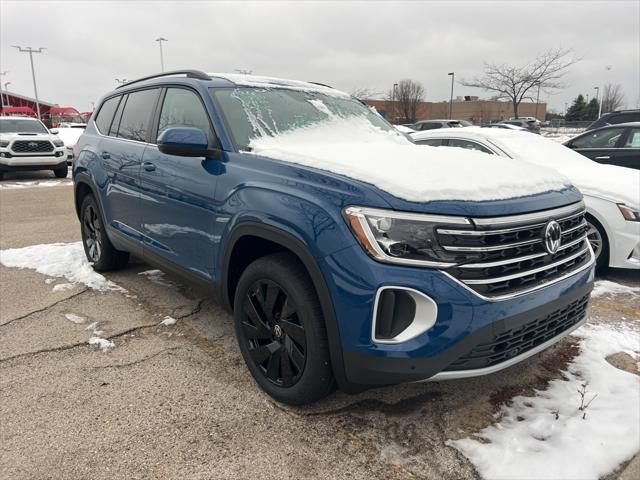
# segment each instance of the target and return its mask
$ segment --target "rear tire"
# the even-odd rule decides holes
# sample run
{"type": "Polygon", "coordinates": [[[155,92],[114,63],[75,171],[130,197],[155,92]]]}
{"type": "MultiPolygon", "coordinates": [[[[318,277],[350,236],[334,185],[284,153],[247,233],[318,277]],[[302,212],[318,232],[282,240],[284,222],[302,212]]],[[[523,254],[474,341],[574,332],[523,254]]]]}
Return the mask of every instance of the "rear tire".
{"type": "Polygon", "coordinates": [[[594,252],[596,265],[596,273],[603,274],[608,270],[609,262],[609,245],[608,238],[604,229],[600,223],[594,218],[588,215],[586,219],[588,224],[587,237],[589,242],[594,252]]]}
{"type": "Polygon", "coordinates": [[[53,172],[56,178],[66,178],[68,174],[68,167],[65,163],[65,166],[54,169],[53,172]]]}
{"type": "Polygon", "coordinates": [[[127,264],[129,257],[129,253],[117,250],[113,246],[107,236],[102,217],[95,198],[90,194],[83,199],[81,209],[81,226],[82,240],[85,253],[89,262],[92,262],[94,270],[101,272],[102,271],[115,270],[123,267],[127,264]]]}
{"type": "Polygon", "coordinates": [[[249,265],[243,273],[237,285],[234,304],[234,321],[236,333],[241,352],[250,372],[260,387],[277,401],[292,405],[300,405],[314,402],[328,395],[335,387],[329,355],[327,335],[316,291],[305,269],[296,257],[289,253],[277,253],[260,258],[249,265]]]}

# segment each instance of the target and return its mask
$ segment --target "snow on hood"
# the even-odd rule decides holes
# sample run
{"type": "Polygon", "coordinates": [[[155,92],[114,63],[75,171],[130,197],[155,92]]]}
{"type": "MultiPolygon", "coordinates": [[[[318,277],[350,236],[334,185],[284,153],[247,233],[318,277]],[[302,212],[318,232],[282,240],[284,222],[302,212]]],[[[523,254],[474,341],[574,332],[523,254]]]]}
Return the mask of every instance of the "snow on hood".
{"type": "Polygon", "coordinates": [[[345,118],[334,116],[327,121],[274,136],[265,136],[251,140],[250,146],[254,154],[325,170],[369,183],[397,197],[414,202],[424,202],[438,200],[461,200],[480,201],[508,199],[568,188],[570,182],[555,171],[501,157],[464,149],[448,149],[416,145],[396,131],[384,131],[360,117],[345,118]]]}
{"type": "Polygon", "coordinates": [[[635,169],[597,163],[561,144],[532,133],[493,129],[482,129],[481,134],[514,158],[521,159],[541,166],[555,169],[564,175],[585,194],[604,198],[614,202],[623,202],[632,207],[640,207],[640,171],[635,169]],[[487,133],[483,130],[492,130],[487,133]]]}

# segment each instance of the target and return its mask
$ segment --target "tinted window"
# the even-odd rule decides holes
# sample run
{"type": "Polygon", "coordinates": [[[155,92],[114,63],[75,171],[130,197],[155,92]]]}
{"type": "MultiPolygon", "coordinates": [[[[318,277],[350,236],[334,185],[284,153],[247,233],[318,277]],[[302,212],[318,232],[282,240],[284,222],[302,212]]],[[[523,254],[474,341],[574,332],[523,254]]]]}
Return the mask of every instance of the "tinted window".
{"type": "Polygon", "coordinates": [[[574,140],[571,145],[576,148],[613,148],[624,131],[624,128],[610,128],[589,133],[574,140]]]}
{"type": "Polygon", "coordinates": [[[613,114],[607,119],[607,123],[612,124],[617,124],[636,121],[640,121],[640,114],[628,113],[624,113],[620,114],[613,114]]]}
{"type": "Polygon", "coordinates": [[[477,142],[461,139],[449,139],[448,144],[449,147],[455,147],[479,151],[490,154],[494,153],[477,142]]]}
{"type": "Polygon", "coordinates": [[[167,128],[184,126],[200,128],[208,135],[211,130],[208,115],[198,95],[190,90],[175,88],[169,88],[166,93],[163,103],[159,121],[158,135],[167,128]]]}
{"type": "Polygon", "coordinates": [[[119,101],[121,97],[117,96],[109,99],[104,102],[101,107],[99,111],[95,120],[96,126],[99,132],[106,135],[112,122],[113,117],[119,101]]]}
{"type": "Polygon", "coordinates": [[[426,145],[433,146],[437,147],[442,145],[442,140],[440,139],[429,139],[425,140],[422,140],[414,142],[419,145],[426,145]]]}
{"type": "Polygon", "coordinates": [[[124,108],[118,131],[118,137],[145,142],[147,141],[151,115],[154,107],[158,92],[156,89],[133,92],[129,94],[124,108]]]}
{"type": "Polygon", "coordinates": [[[632,128],[626,141],[623,148],[640,148],[640,129],[638,128],[632,128]]]}

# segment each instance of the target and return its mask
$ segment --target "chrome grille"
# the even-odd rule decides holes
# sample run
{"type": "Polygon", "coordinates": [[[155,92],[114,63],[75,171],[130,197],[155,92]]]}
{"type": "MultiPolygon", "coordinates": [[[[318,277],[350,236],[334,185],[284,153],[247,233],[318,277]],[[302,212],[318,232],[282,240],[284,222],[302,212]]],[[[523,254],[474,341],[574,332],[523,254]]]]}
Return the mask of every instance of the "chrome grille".
{"type": "Polygon", "coordinates": [[[11,149],[14,153],[49,153],[53,151],[54,147],[52,143],[48,141],[44,140],[18,140],[13,142],[11,149]]]}
{"type": "Polygon", "coordinates": [[[457,265],[445,271],[482,296],[493,298],[507,297],[535,289],[569,274],[590,262],[591,254],[588,244],[584,205],[581,201],[570,208],[566,207],[533,214],[492,219],[472,219],[473,225],[455,229],[437,228],[439,243],[444,250],[455,256],[457,265]],[[552,220],[557,221],[561,229],[561,240],[559,249],[552,254],[545,249],[544,234],[546,224],[552,220]]]}

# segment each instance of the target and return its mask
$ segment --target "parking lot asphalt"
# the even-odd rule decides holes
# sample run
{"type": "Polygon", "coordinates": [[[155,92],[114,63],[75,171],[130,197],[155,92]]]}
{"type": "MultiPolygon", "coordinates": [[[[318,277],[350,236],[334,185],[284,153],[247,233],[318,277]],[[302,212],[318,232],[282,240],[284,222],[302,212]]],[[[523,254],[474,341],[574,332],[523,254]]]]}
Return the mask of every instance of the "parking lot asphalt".
{"type": "MultiPolygon", "coordinates": [[[[315,405],[293,409],[277,404],[259,390],[246,370],[234,337],[231,317],[202,292],[168,275],[140,274],[154,268],[134,259],[126,269],[105,275],[123,289],[97,292],[79,283],[68,289],[54,290],[55,283],[33,270],[0,267],[0,478],[34,478],[268,478],[369,479],[384,478],[467,479],[479,478],[471,463],[445,441],[466,437],[495,422],[495,413],[515,395],[543,388],[549,380],[562,376],[560,372],[576,353],[576,339],[569,337],[547,351],[501,373],[478,379],[412,384],[372,390],[353,396],[338,392],[315,405]],[[115,346],[104,350],[88,341],[96,331],[115,346]],[[173,326],[160,323],[167,315],[178,320],[173,326]]],[[[47,187],[29,186],[1,188],[50,177],[48,173],[16,175],[0,182],[0,248],[5,249],[47,243],[67,243],[80,241],[79,225],[74,211],[72,189],[68,182],[47,187]]],[[[596,299],[591,302],[591,318],[596,322],[615,322],[622,318],[640,319],[635,299],[596,299]]],[[[609,278],[622,284],[633,284],[637,276],[615,271],[609,278]]],[[[606,478],[618,478],[622,469],[606,478]]]]}

